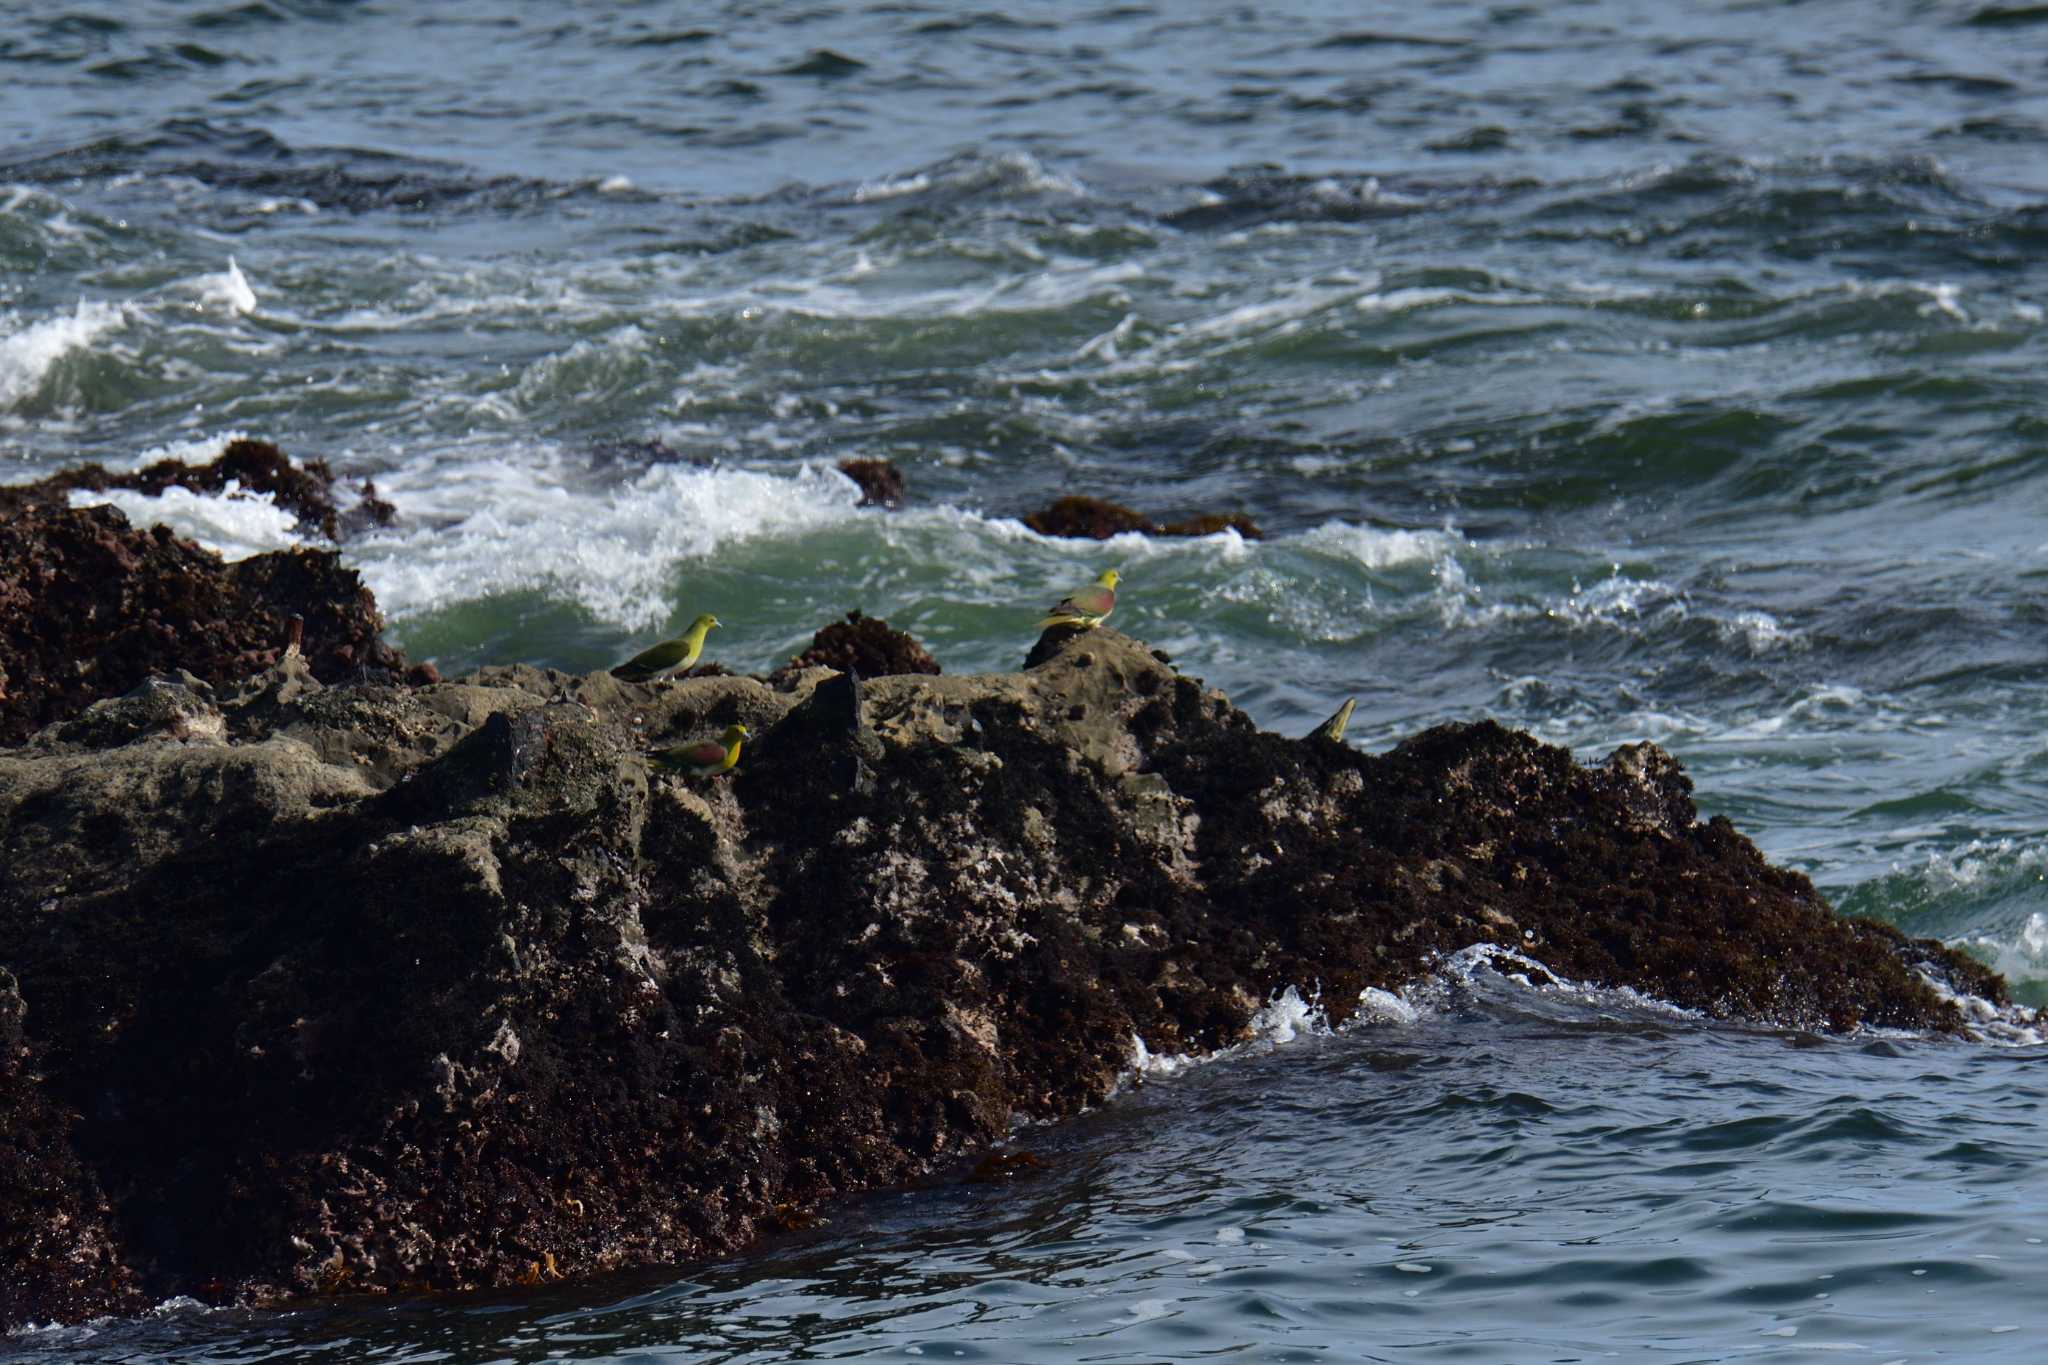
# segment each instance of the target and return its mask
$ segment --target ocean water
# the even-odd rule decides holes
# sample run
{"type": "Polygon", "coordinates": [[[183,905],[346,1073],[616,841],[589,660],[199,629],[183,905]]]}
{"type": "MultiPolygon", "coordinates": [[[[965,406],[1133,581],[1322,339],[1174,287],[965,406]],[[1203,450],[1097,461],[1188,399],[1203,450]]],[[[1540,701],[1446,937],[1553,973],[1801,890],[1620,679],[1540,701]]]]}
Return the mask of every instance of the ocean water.
{"type": "MultiPolygon", "coordinates": [[[[598,668],[710,609],[720,662],[761,671],[854,607],[913,631],[951,672],[1015,667],[1042,606],[1111,564],[1126,575],[1116,619],[1273,728],[1301,733],[1356,694],[1352,742],[1379,749],[1430,723],[1489,715],[1597,759],[1618,743],[1655,739],[1688,765],[1699,798],[1836,901],[1981,954],[2038,1007],[2048,987],[2048,9],[1998,3],[1435,4],[808,3],[563,5],[301,0],[81,4],[0,15],[0,480],[87,458],[122,467],[258,435],[377,486],[400,520],[343,548],[384,603],[396,643],[450,672],[497,660],[598,668]],[[1016,518],[1067,491],[1112,497],[1158,518],[1241,510],[1267,536],[1045,541],[1016,518]],[[911,490],[901,512],[860,509],[837,461],[895,459],[911,490]]],[[[490,1298],[250,1314],[169,1303],[154,1318],[0,1338],[0,1359],[85,1360],[1779,1360],[1827,1348],[1879,1360],[2038,1360],[2048,1324],[2048,1158],[2040,1030],[2027,1018],[1985,1019],[1983,1043],[1706,1026],[1645,999],[1520,985],[1513,964],[1469,959],[1336,1034],[1280,1001],[1259,1045],[1188,1069],[1150,1058],[1130,1092],[1070,1125],[1016,1135],[1045,1165],[1008,1187],[936,1181],[835,1212],[831,1225],[731,1263],[490,1298]]],[[[295,543],[291,519],[259,499],[172,497],[121,502],[237,555],[295,543]]]]}

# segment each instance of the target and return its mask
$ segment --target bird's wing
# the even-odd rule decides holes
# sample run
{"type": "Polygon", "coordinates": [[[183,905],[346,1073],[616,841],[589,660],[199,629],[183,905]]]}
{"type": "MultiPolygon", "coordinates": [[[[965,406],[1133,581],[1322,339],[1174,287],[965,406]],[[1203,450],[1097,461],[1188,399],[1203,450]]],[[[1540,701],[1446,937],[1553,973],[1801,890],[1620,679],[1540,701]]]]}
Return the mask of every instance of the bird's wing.
{"type": "Polygon", "coordinates": [[[1113,609],[1116,598],[1115,591],[1099,585],[1092,585],[1075,591],[1051,609],[1051,614],[1066,616],[1105,616],[1113,609]]]}

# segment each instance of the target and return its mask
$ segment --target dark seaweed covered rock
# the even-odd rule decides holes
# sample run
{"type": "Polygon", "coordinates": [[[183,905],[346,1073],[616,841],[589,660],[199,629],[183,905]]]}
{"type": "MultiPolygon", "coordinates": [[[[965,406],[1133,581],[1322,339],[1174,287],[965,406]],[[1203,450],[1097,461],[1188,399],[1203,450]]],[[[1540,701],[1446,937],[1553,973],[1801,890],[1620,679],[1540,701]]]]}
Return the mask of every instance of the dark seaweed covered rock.
{"type": "Polygon", "coordinates": [[[900,506],[905,492],[905,479],[900,468],[887,459],[859,459],[843,461],[836,467],[862,490],[861,506],[878,506],[892,510],[900,506]]]}
{"type": "Polygon", "coordinates": [[[1026,515],[1022,520],[1026,526],[1042,535],[1059,537],[1105,539],[1124,532],[1157,533],[1159,529],[1156,523],[1129,508],[1105,499],[1074,495],[1061,497],[1047,507],[1026,515]]]}
{"type": "Polygon", "coordinates": [[[391,504],[377,497],[373,483],[363,483],[359,503],[343,515],[332,497],[333,473],[323,460],[296,465],[273,443],[242,438],[227,444],[217,458],[200,466],[166,458],[133,472],[116,473],[94,463],[68,467],[35,483],[0,489],[0,513],[29,501],[52,507],[67,506],[69,491],[131,490],[158,497],[173,486],[204,493],[221,493],[233,482],[247,493],[269,495],[278,506],[296,515],[300,528],[335,540],[345,531],[389,524],[395,515],[391,504]]]}
{"type": "Polygon", "coordinates": [[[659,690],[517,666],[430,686],[324,685],[298,656],[230,693],[167,677],[92,728],[47,731],[0,764],[0,1138],[21,1174],[0,1186],[0,1323],[75,1317],[174,1292],[248,1301],[520,1283],[725,1254],[850,1192],[905,1180],[988,1147],[1019,1117],[1053,1119],[1106,1098],[1141,1040],[1159,1054],[1235,1042],[1276,991],[1316,988],[1334,1021],[1473,943],[1503,944],[1584,981],[1633,986],[1713,1015],[1827,1030],[1867,1023],[1956,1031],[1965,1021],[1922,975],[2000,1000],[1999,979],[1936,944],[1833,914],[1802,875],[1772,867],[1725,819],[1699,823],[1679,765],[1653,746],[1629,746],[1596,767],[1493,723],[1440,726],[1382,755],[1262,733],[1226,700],[1112,629],[1065,633],[1036,668],[997,676],[804,674],[788,693],[747,678],[693,678],[659,690]],[[692,781],[649,767],[647,750],[716,733],[738,721],[757,736],[730,775],[692,781]]]}
{"type": "Polygon", "coordinates": [[[1162,525],[1122,505],[1104,499],[1070,494],[1023,518],[1024,525],[1044,536],[1103,540],[1126,532],[1173,536],[1202,536],[1233,529],[1246,539],[1263,539],[1263,531],[1247,516],[1240,514],[1203,514],[1162,525]]]}
{"type": "Polygon", "coordinates": [[[368,590],[334,552],[298,550],[264,554],[232,564],[161,527],[138,529],[110,505],[75,509],[24,496],[0,520],[0,743],[15,744],[41,726],[76,715],[93,701],[125,694],[151,676],[183,671],[218,687],[275,665],[288,644],[293,616],[303,623],[304,653],[316,676],[331,682],[359,669],[405,670],[405,659],[379,639],[383,621],[368,590]]]}
{"type": "Polygon", "coordinates": [[[39,1050],[29,1043],[24,1025],[27,1009],[12,973],[0,966],[0,1327],[31,1320],[75,1321],[104,1311],[136,1311],[146,1305],[135,1293],[109,1223],[110,1206],[91,1172],[82,1165],[73,1145],[75,1114],[51,1100],[44,1087],[39,1050]]]}
{"type": "Polygon", "coordinates": [[[1247,515],[1240,513],[1225,514],[1204,514],[1165,524],[1161,528],[1161,534],[1172,536],[1201,536],[1217,534],[1225,530],[1233,530],[1246,540],[1263,540],[1263,530],[1247,515]]]}
{"type": "Polygon", "coordinates": [[[938,674],[942,669],[917,639],[877,618],[866,617],[855,609],[842,621],[832,622],[815,634],[811,646],[769,675],[768,684],[780,688],[790,687],[805,669],[821,666],[867,678],[904,674],[938,674]]]}

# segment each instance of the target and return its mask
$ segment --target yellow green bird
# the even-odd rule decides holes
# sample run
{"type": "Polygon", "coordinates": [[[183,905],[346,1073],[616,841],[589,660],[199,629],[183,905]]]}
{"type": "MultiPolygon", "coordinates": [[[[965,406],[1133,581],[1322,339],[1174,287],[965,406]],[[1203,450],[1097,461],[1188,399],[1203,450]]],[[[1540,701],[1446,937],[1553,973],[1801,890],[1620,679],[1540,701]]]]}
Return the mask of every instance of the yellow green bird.
{"type": "Polygon", "coordinates": [[[1312,732],[1310,738],[1317,738],[1340,745],[1355,707],[1356,696],[1347,698],[1336,712],[1312,732]]]}
{"type": "Polygon", "coordinates": [[[1120,580],[1119,570],[1109,569],[1102,572],[1094,583],[1074,591],[1060,601],[1038,624],[1038,629],[1061,626],[1089,629],[1099,626],[1115,607],[1117,586],[1120,580]]]}
{"type": "Polygon", "coordinates": [[[735,723],[727,728],[719,740],[694,743],[655,752],[650,756],[656,763],[691,777],[706,777],[730,770],[738,761],[743,741],[751,735],[743,724],[735,723]]]}
{"type": "Polygon", "coordinates": [[[697,617],[682,637],[657,644],[610,670],[612,676],[631,682],[642,682],[654,680],[672,672],[690,669],[699,659],[708,630],[721,624],[714,615],[706,614],[697,617]]]}

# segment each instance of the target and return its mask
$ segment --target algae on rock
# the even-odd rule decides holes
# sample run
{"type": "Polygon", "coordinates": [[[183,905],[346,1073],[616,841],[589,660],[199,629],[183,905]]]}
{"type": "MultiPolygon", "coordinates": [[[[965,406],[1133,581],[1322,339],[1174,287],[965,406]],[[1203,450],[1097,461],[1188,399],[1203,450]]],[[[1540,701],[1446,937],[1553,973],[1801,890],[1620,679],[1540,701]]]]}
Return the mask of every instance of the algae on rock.
{"type": "Polygon", "coordinates": [[[1261,733],[1223,698],[1109,628],[1049,635],[1020,674],[869,678],[805,668],[780,692],[749,678],[709,677],[651,688],[515,665],[432,686],[324,685],[292,657],[237,691],[163,678],[0,755],[0,1136],[27,1134],[34,1186],[0,1184],[0,1224],[28,1248],[0,1284],[0,1323],[79,1316],[174,1292],[266,1302],[306,1294],[496,1285],[722,1254],[834,1197],[911,1178],[1000,1138],[1016,1116],[1058,1117],[1110,1094],[1140,1038],[1153,1053],[1212,1048],[1243,1038],[1253,1012],[1282,988],[1316,989],[1333,1021],[1473,942],[1509,943],[1575,979],[1636,987],[1709,1014],[1810,1027],[1963,1027],[1924,973],[1998,999],[1997,979],[1937,945],[1833,914],[1801,875],[1772,867],[1724,820],[1697,822],[1684,773],[1661,750],[1635,745],[1596,767],[1491,723],[1437,727],[1382,755],[1261,733]],[[730,775],[695,781],[649,769],[645,753],[737,723],[759,736],[730,775]]]}

